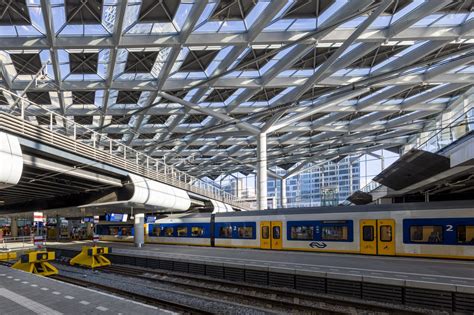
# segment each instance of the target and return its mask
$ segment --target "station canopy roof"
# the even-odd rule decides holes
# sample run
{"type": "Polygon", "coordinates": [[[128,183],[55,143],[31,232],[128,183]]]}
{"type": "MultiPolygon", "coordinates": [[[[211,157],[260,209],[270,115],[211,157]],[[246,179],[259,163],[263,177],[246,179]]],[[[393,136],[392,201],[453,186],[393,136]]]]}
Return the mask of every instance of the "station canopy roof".
{"type": "MultiPolygon", "coordinates": [[[[474,81],[473,46],[474,38],[473,1],[372,0],[209,0],[16,0],[0,2],[0,66],[2,87],[20,94],[28,88],[25,94],[28,99],[148,154],[160,158],[193,175],[214,177],[224,173],[240,172],[247,174],[255,170],[257,134],[264,131],[267,135],[268,166],[289,169],[297,162],[319,162],[345,156],[401,146],[471,88],[474,81]]],[[[30,122],[42,124],[47,120],[40,107],[30,107],[26,114],[30,122]]],[[[7,111],[15,101],[7,92],[1,92],[0,107],[7,111]]],[[[89,135],[79,136],[84,141],[92,141],[89,135]]]]}

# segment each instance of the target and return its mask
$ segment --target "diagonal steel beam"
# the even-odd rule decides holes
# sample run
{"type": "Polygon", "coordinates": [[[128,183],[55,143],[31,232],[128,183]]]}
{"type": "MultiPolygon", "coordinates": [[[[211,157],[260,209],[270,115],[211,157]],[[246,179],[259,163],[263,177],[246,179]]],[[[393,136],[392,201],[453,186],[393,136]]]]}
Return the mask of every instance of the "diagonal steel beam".
{"type": "Polygon", "coordinates": [[[324,63],[320,65],[312,76],[306,80],[304,84],[294,89],[283,97],[271,105],[275,106],[297,100],[307,91],[320,81],[325,73],[335,62],[355,41],[375,20],[378,17],[387,9],[392,2],[392,0],[385,0],[380,4],[368,18],[364,20],[342,45],[334,52],[331,55],[324,63]]]}
{"type": "Polygon", "coordinates": [[[108,64],[107,71],[107,75],[105,83],[105,88],[103,98],[103,102],[101,110],[101,115],[99,125],[99,131],[103,128],[105,122],[105,118],[109,105],[110,92],[112,84],[114,81],[114,75],[116,63],[120,42],[122,39],[122,35],[123,23],[125,19],[126,8],[128,4],[128,0],[120,0],[117,2],[116,15],[113,28],[111,41],[112,45],[110,49],[109,59],[108,64]]]}
{"type": "Polygon", "coordinates": [[[207,108],[200,107],[200,106],[176,97],[163,92],[160,92],[157,94],[169,100],[180,104],[188,108],[196,111],[216,118],[226,122],[234,122],[236,126],[242,129],[250,132],[253,134],[259,134],[260,130],[252,125],[248,123],[240,121],[229,116],[207,108]]]}
{"type": "Polygon", "coordinates": [[[43,17],[43,19],[47,34],[46,33],[47,40],[49,44],[49,51],[54,74],[54,80],[56,85],[58,89],[58,95],[61,114],[64,115],[66,114],[66,110],[64,101],[64,97],[61,86],[62,86],[62,80],[60,70],[59,62],[56,49],[54,48],[56,39],[56,35],[54,31],[53,24],[53,20],[51,8],[51,4],[49,0],[41,0],[41,10],[43,17]]]}

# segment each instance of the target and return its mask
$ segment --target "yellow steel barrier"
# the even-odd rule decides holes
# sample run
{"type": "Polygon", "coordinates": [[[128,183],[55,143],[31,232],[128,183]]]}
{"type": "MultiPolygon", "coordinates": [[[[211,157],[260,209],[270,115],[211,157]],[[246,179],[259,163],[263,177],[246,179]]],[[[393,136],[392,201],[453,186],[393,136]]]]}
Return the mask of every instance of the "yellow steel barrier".
{"type": "Polygon", "coordinates": [[[20,260],[17,261],[12,267],[12,268],[28,272],[45,276],[53,275],[58,274],[58,270],[52,265],[48,262],[55,259],[55,252],[48,252],[44,250],[39,251],[32,251],[20,256],[20,260]]]}
{"type": "Polygon", "coordinates": [[[87,246],[83,246],[81,252],[69,261],[71,265],[79,265],[92,268],[107,266],[111,264],[110,260],[102,255],[111,253],[111,248],[105,247],[91,246],[93,247],[87,246]]]}
{"type": "Polygon", "coordinates": [[[15,252],[1,252],[0,255],[0,261],[6,261],[10,260],[18,258],[17,257],[17,253],[15,252]]]}

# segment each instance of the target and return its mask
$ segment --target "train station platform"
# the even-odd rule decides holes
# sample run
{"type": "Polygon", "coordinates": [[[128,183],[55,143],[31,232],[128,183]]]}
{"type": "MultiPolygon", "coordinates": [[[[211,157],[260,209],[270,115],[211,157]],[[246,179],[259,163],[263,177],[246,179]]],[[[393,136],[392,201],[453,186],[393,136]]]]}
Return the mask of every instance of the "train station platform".
{"type": "Polygon", "coordinates": [[[44,315],[75,314],[169,314],[170,312],[147,305],[108,294],[43,277],[12,269],[5,266],[0,266],[0,314],[46,314],[44,315]]]}

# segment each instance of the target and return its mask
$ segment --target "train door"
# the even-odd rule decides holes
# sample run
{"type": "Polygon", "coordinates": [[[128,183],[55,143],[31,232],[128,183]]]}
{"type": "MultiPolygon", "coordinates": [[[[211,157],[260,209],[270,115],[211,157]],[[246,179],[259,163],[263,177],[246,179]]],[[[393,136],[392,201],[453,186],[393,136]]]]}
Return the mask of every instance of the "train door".
{"type": "Polygon", "coordinates": [[[395,255],[395,221],[392,219],[372,220],[368,219],[360,220],[360,251],[362,254],[383,255],[395,255]]]}
{"type": "Polygon", "coordinates": [[[271,249],[270,227],[271,226],[270,221],[261,221],[260,224],[260,236],[261,248],[264,249],[271,249]]]}
{"type": "Polygon", "coordinates": [[[213,247],[215,246],[215,214],[211,214],[210,223],[210,232],[209,230],[210,236],[210,246],[213,247]]]}
{"type": "Polygon", "coordinates": [[[271,224],[271,248],[274,249],[282,249],[282,239],[281,235],[282,229],[282,222],[280,221],[272,221],[271,224]]]}
{"type": "Polygon", "coordinates": [[[377,230],[378,238],[377,236],[378,242],[377,247],[379,255],[395,255],[395,221],[392,219],[383,219],[381,220],[377,220],[377,230]]]}
{"type": "Polygon", "coordinates": [[[361,220],[360,223],[360,252],[363,254],[368,254],[377,255],[377,235],[376,237],[377,229],[377,225],[376,220],[361,220]]]}

